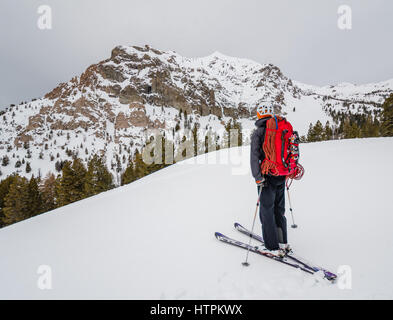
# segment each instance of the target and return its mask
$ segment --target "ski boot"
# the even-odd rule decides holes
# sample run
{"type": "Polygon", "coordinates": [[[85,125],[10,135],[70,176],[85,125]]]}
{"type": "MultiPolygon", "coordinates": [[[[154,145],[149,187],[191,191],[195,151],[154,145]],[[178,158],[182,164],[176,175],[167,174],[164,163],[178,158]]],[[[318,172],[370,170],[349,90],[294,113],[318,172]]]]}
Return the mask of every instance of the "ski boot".
{"type": "Polygon", "coordinates": [[[281,249],[284,253],[284,255],[287,255],[293,253],[292,247],[288,244],[281,243],[279,244],[280,248],[280,251],[281,249]]]}
{"type": "Polygon", "coordinates": [[[280,248],[281,249],[275,250],[268,250],[266,247],[262,246],[256,246],[257,250],[265,254],[278,257],[279,258],[284,258],[286,254],[286,252],[280,248]]]}

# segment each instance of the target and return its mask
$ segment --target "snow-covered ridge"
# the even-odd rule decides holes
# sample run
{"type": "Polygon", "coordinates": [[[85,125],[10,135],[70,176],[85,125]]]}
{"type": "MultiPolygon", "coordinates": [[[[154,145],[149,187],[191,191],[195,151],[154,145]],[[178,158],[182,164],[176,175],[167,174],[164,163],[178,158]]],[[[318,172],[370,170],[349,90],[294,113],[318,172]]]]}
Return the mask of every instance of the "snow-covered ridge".
{"type": "Polygon", "coordinates": [[[376,83],[361,84],[341,83],[336,85],[324,86],[321,87],[309,85],[294,81],[294,84],[300,88],[304,92],[305,92],[322,96],[327,96],[347,100],[367,99],[370,101],[377,103],[383,103],[387,95],[392,92],[393,84],[393,79],[376,83]]]}
{"type": "Polygon", "coordinates": [[[344,112],[360,113],[369,110],[377,114],[382,102],[393,90],[393,80],[374,84],[360,85],[343,84],[329,87],[319,87],[302,84],[287,78],[276,65],[261,64],[248,59],[230,57],[218,52],[202,58],[186,58],[172,51],[165,52],[149,47],[116,46],[112,51],[110,58],[92,65],[84,72],[66,83],[62,83],[40,99],[14,106],[0,116],[0,158],[6,155],[10,158],[10,165],[0,168],[3,177],[14,172],[26,175],[44,175],[49,171],[54,172],[56,161],[69,159],[74,154],[86,161],[94,154],[98,153],[106,155],[108,166],[116,176],[126,167],[130,156],[145,143],[146,130],[151,129],[165,130],[170,138],[179,143],[181,130],[198,125],[201,131],[209,129],[219,132],[229,120],[234,119],[241,123],[245,130],[253,130],[257,104],[273,104],[277,111],[288,117],[301,134],[306,134],[310,122],[331,120],[329,113],[333,110],[344,112]],[[31,163],[32,173],[26,174],[24,168],[26,161],[31,163]],[[23,165],[15,168],[19,160],[23,165]],[[177,132],[173,130],[176,126],[181,129],[177,132]]]}

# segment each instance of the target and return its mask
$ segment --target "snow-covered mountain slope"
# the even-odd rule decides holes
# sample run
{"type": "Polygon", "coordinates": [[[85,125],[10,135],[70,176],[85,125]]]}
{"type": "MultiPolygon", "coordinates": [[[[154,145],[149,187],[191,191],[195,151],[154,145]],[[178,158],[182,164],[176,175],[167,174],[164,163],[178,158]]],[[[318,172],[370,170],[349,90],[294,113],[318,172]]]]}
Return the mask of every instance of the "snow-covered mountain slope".
{"type": "Polygon", "coordinates": [[[289,239],[298,254],[335,271],[341,265],[349,265],[352,270],[352,289],[342,290],[338,286],[316,281],[312,276],[252,253],[249,258],[251,266],[245,269],[241,264],[245,257],[245,251],[223,244],[214,238],[215,230],[247,242],[247,237],[233,229],[233,222],[237,221],[247,226],[251,224],[257,194],[255,184],[248,173],[249,147],[228,149],[191,159],[166,168],[133,183],[10,226],[0,230],[0,298],[105,298],[164,299],[217,298],[242,299],[333,298],[337,299],[362,298],[393,298],[393,259],[391,252],[393,237],[391,230],[393,222],[390,184],[393,174],[390,166],[393,155],[393,138],[374,138],[323,142],[302,145],[302,162],[307,171],[303,180],[294,183],[291,190],[295,216],[299,229],[289,229],[289,239]],[[38,275],[37,270],[40,265],[50,266],[52,271],[52,290],[41,290],[37,288],[38,275]]]}
{"type": "Polygon", "coordinates": [[[392,89],[393,83],[393,79],[389,79],[391,80],[376,83],[364,84],[359,85],[348,83],[342,83],[335,85],[320,87],[312,86],[296,82],[294,82],[302,91],[307,92],[311,94],[317,94],[323,96],[327,96],[338,99],[342,99],[346,100],[351,99],[354,101],[364,101],[373,102],[377,104],[381,102],[381,98],[385,97],[386,92],[388,92],[392,89]]]}
{"type": "Polygon", "coordinates": [[[10,107],[0,117],[0,157],[7,155],[10,159],[10,165],[0,168],[3,176],[16,172],[22,175],[45,175],[48,171],[55,172],[55,161],[70,159],[76,155],[86,162],[93,154],[105,154],[109,169],[115,174],[125,169],[130,155],[145,144],[147,130],[158,129],[166,132],[166,137],[176,142],[181,141],[183,129],[198,125],[202,142],[206,130],[211,129],[219,134],[218,142],[222,142],[224,125],[231,119],[239,120],[245,132],[242,137],[247,138],[254,125],[256,105],[263,103],[273,105],[292,122],[301,135],[306,134],[310,123],[319,120],[324,123],[331,118],[331,111],[359,113],[372,110],[376,115],[385,98],[393,91],[393,81],[359,86],[348,84],[320,88],[295,82],[283,74],[279,68],[271,64],[262,64],[245,59],[229,57],[217,52],[202,58],[186,58],[172,51],[166,52],[148,47],[118,46],[112,50],[111,57],[87,68],[85,72],[66,83],[62,83],[42,98],[10,107]],[[30,174],[25,173],[25,164],[18,166],[18,160],[31,163],[32,170],[30,174]]]}

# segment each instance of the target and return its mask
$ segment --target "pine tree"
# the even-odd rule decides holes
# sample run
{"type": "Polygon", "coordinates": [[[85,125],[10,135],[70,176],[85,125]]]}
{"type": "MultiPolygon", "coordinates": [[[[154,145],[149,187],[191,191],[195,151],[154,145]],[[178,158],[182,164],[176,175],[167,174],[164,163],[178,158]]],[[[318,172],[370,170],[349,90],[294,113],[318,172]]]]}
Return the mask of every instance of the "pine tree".
{"type": "Polygon", "coordinates": [[[86,175],[86,170],[84,167],[82,162],[77,158],[75,158],[72,164],[68,161],[65,162],[62,169],[62,175],[56,190],[57,194],[58,201],[57,202],[58,206],[63,206],[68,204],[85,198],[84,188],[86,175]]]}
{"type": "Polygon", "coordinates": [[[71,203],[74,198],[69,192],[72,191],[73,187],[74,173],[71,167],[71,162],[67,161],[65,161],[61,170],[62,171],[62,175],[60,179],[59,178],[59,182],[56,186],[56,197],[57,195],[58,203],[57,201],[58,206],[63,206],[67,204],[71,203]]]}
{"type": "Polygon", "coordinates": [[[365,122],[361,128],[360,137],[372,137],[373,135],[374,128],[372,127],[374,126],[372,116],[370,115],[368,115],[365,122]]]}
{"type": "Polygon", "coordinates": [[[136,180],[136,178],[134,168],[134,162],[131,160],[130,160],[128,165],[121,177],[121,185],[129,184],[130,183],[136,180]]]}
{"type": "Polygon", "coordinates": [[[333,130],[330,126],[330,122],[328,120],[325,125],[323,136],[323,140],[331,140],[333,137],[333,130]]]}
{"type": "Polygon", "coordinates": [[[356,138],[360,136],[360,129],[355,122],[351,123],[350,119],[348,118],[344,120],[343,134],[345,139],[349,139],[356,138]]]}
{"type": "Polygon", "coordinates": [[[49,172],[42,182],[40,186],[40,189],[42,197],[42,212],[46,212],[52,210],[56,208],[56,185],[57,181],[54,175],[50,173],[49,172]]]}
{"type": "Polygon", "coordinates": [[[353,121],[352,126],[352,134],[353,138],[357,138],[360,137],[360,128],[355,121],[354,123],[353,121]]]}
{"type": "Polygon", "coordinates": [[[72,164],[72,168],[76,177],[74,185],[75,195],[77,196],[78,200],[82,199],[85,197],[84,192],[84,188],[87,170],[82,162],[80,158],[75,158],[72,164]]]}
{"type": "Polygon", "coordinates": [[[4,167],[8,165],[9,163],[9,158],[6,154],[2,159],[2,166],[4,166],[4,167]]]}
{"type": "Polygon", "coordinates": [[[199,150],[198,145],[199,147],[198,132],[198,128],[197,123],[195,123],[192,130],[192,135],[194,146],[194,156],[197,156],[199,154],[199,150]]]}
{"type": "Polygon", "coordinates": [[[321,141],[323,139],[323,135],[324,129],[321,122],[318,120],[314,127],[314,134],[316,138],[316,141],[321,141]]]}
{"type": "Polygon", "coordinates": [[[139,179],[149,174],[151,172],[149,172],[147,164],[143,161],[142,155],[137,149],[135,156],[135,164],[134,171],[136,180],[137,179],[139,179]]]}
{"type": "Polygon", "coordinates": [[[108,170],[102,158],[96,155],[95,154],[88,164],[88,169],[86,174],[85,185],[84,187],[86,196],[91,196],[113,188],[113,179],[112,175],[108,170]]]}
{"type": "Polygon", "coordinates": [[[29,161],[26,161],[26,173],[30,173],[31,172],[31,168],[30,163],[29,161]]]}
{"type": "Polygon", "coordinates": [[[5,198],[9,192],[11,184],[15,181],[15,175],[10,175],[12,176],[9,176],[5,179],[0,182],[0,228],[6,225],[4,221],[4,212],[5,202],[5,198]]]}
{"type": "Polygon", "coordinates": [[[383,109],[382,113],[381,130],[381,135],[385,137],[389,136],[393,136],[393,94],[391,94],[385,101],[382,107],[383,109]]]}
{"type": "Polygon", "coordinates": [[[352,138],[353,136],[352,130],[352,126],[348,118],[344,120],[343,129],[343,135],[344,139],[352,138]]]}
{"type": "Polygon", "coordinates": [[[28,200],[30,211],[30,216],[34,216],[39,214],[42,213],[42,199],[40,191],[38,185],[37,179],[33,176],[30,180],[28,186],[29,197],[28,200]]]}
{"type": "MultiPolygon", "coordinates": [[[[55,163],[55,167],[56,171],[61,172],[64,165],[65,161],[59,160],[61,161],[58,161],[55,163]]],[[[59,157],[59,154],[58,155],[59,157]]]]}
{"type": "Polygon", "coordinates": [[[307,134],[306,141],[309,142],[314,142],[312,141],[313,137],[313,126],[311,122],[309,125],[309,128],[307,134]]]}
{"type": "Polygon", "coordinates": [[[374,137],[378,137],[382,136],[382,130],[381,125],[379,120],[375,117],[373,123],[371,131],[371,136],[374,137]]]}
{"type": "Polygon", "coordinates": [[[324,129],[321,122],[318,120],[314,127],[312,124],[310,124],[309,129],[307,136],[307,141],[310,142],[314,142],[321,141],[323,140],[324,130],[324,129]]]}
{"type": "Polygon", "coordinates": [[[8,193],[5,198],[5,206],[3,210],[4,217],[3,220],[4,224],[7,225],[18,222],[31,217],[31,211],[29,197],[30,197],[29,186],[29,182],[26,178],[16,175],[15,179],[11,185],[8,193]]]}
{"type": "Polygon", "coordinates": [[[300,143],[307,143],[308,141],[307,142],[307,137],[305,135],[301,135],[303,136],[300,136],[300,143]]]}

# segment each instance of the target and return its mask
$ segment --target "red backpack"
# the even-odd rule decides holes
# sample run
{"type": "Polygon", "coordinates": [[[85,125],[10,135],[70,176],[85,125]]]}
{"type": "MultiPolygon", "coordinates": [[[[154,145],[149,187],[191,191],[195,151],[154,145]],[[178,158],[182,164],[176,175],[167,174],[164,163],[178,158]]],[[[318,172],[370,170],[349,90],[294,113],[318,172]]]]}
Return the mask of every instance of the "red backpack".
{"type": "Polygon", "coordinates": [[[292,125],[284,118],[275,116],[266,122],[266,129],[265,138],[263,146],[263,150],[265,154],[265,158],[261,165],[261,170],[262,174],[268,174],[276,176],[287,176],[292,178],[298,175],[299,171],[298,165],[299,153],[299,136],[297,132],[293,130],[292,125]]]}

